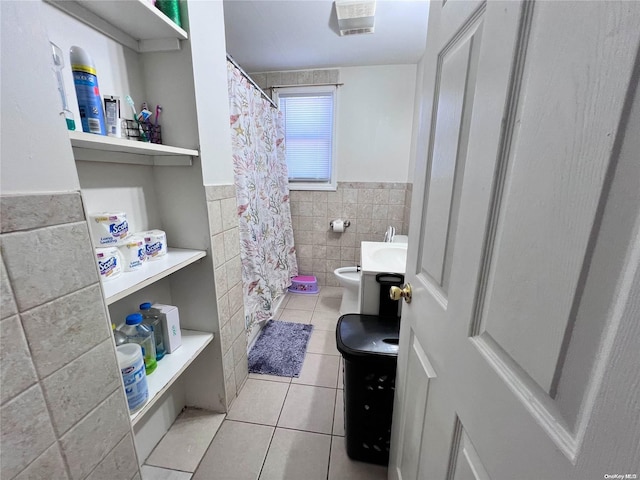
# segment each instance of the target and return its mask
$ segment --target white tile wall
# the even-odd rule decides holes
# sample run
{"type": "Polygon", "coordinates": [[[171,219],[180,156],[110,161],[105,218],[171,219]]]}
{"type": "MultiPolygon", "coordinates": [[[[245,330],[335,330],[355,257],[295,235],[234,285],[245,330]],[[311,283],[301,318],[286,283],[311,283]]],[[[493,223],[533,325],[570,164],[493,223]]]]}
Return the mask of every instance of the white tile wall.
{"type": "Polygon", "coordinates": [[[103,299],[79,192],[61,194],[1,196],[0,201],[2,221],[0,275],[2,302],[0,329],[0,362],[2,366],[0,413],[2,428],[0,435],[0,477],[24,480],[36,478],[75,479],[106,479],[110,475],[129,480],[138,474],[137,460],[132,444],[128,411],[121,385],[103,299]]]}
{"type": "Polygon", "coordinates": [[[237,210],[237,204],[234,185],[206,186],[208,210],[213,249],[213,257],[216,292],[221,329],[221,339],[227,408],[231,405],[248,374],[246,358],[247,346],[244,325],[245,315],[243,301],[242,278],[237,210]]]}
{"type": "Polygon", "coordinates": [[[315,275],[320,285],[335,286],[340,285],[332,272],[338,267],[357,265],[360,260],[360,242],[365,241],[382,241],[384,233],[389,225],[394,226],[398,234],[408,234],[408,218],[411,195],[411,184],[399,183],[355,182],[339,182],[336,192],[291,191],[291,207],[297,258],[300,274],[315,275]],[[343,234],[335,233],[330,230],[329,222],[337,217],[352,222],[343,234]]]}
{"type": "Polygon", "coordinates": [[[128,411],[124,409],[124,397],[121,391],[117,390],[60,438],[60,444],[69,467],[70,476],[72,480],[83,479],[96,467],[130,430],[130,425],[128,411]]]}
{"type": "Polygon", "coordinates": [[[83,222],[52,226],[29,231],[2,234],[2,248],[4,259],[19,309],[24,311],[64,295],[74,292],[95,282],[97,269],[89,236],[87,223],[83,222]],[[38,245],[42,248],[33,248],[38,245]]]}
{"type": "Polygon", "coordinates": [[[40,385],[37,383],[4,405],[0,409],[0,419],[2,426],[2,436],[0,444],[0,449],[4,452],[0,460],[0,467],[4,476],[11,478],[25,468],[51,445],[56,439],[51,423],[40,385]]]}
{"type": "Polygon", "coordinates": [[[48,449],[20,473],[14,480],[29,480],[45,478],[56,479],[68,479],[64,461],[61,455],[58,443],[53,443],[48,449]]]}
{"type": "Polygon", "coordinates": [[[59,435],[63,434],[106,398],[120,387],[120,381],[116,359],[113,354],[113,348],[111,339],[107,339],[94,348],[75,359],[42,381],[43,390],[49,404],[60,406],[51,411],[53,424],[59,435]]]}
{"type": "Polygon", "coordinates": [[[15,396],[37,382],[37,376],[31,359],[29,350],[26,339],[23,332],[19,317],[16,315],[0,322],[0,350],[2,353],[2,358],[0,382],[2,386],[0,393],[1,403],[3,404],[9,399],[15,396]]]}

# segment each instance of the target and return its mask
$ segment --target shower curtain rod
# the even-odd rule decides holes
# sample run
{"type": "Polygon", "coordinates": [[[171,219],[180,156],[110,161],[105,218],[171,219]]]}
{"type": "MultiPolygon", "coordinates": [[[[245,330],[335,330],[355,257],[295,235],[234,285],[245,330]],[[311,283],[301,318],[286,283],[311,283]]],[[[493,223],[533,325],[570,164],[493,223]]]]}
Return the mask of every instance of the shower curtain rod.
{"type": "Polygon", "coordinates": [[[243,75],[262,95],[266,99],[270,102],[273,107],[277,109],[277,105],[257,84],[231,56],[227,52],[226,57],[243,75]]]}
{"type": "Polygon", "coordinates": [[[297,87],[304,87],[325,86],[334,86],[339,87],[344,85],[344,83],[313,83],[315,84],[311,84],[279,85],[274,85],[267,88],[272,89],[297,87]]]}

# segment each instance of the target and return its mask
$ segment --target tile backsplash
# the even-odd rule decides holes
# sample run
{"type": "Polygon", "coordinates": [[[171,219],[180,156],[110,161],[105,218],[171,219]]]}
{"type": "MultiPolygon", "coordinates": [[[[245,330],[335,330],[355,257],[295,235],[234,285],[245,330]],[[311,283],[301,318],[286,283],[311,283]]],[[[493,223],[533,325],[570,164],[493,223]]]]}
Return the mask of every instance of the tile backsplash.
{"type": "Polygon", "coordinates": [[[316,275],[319,285],[340,286],[332,272],[337,268],[359,264],[360,260],[360,242],[365,241],[382,241],[388,225],[395,227],[397,234],[407,234],[412,188],[411,183],[373,182],[339,182],[336,192],[316,191],[290,191],[292,221],[299,269],[300,274],[316,275]],[[329,222],[338,218],[350,221],[350,226],[346,228],[344,233],[335,233],[331,231],[329,222]]]}
{"type": "Polygon", "coordinates": [[[321,69],[319,70],[310,70],[284,71],[260,73],[251,73],[250,76],[267,94],[273,95],[272,86],[289,86],[302,85],[339,83],[339,69],[321,69]]]}
{"type": "Polygon", "coordinates": [[[139,474],[125,397],[121,385],[114,347],[79,191],[59,194],[1,196],[0,201],[2,215],[0,241],[0,280],[1,284],[0,339],[1,378],[0,415],[2,426],[0,438],[0,477],[5,478],[106,479],[115,478],[130,479],[139,474]]]}

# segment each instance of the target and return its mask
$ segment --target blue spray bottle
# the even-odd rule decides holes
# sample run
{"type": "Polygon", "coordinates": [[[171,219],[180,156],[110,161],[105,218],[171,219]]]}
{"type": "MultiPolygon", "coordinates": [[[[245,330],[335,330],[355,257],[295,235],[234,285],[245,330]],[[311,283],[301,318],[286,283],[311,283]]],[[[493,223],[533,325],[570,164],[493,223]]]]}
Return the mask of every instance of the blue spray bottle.
{"type": "Polygon", "coordinates": [[[73,45],[70,50],[70,60],[74,81],[83,131],[85,132],[103,135],[107,134],[102,100],[99,91],[98,82],[95,67],[91,58],[82,48],[73,45]]]}

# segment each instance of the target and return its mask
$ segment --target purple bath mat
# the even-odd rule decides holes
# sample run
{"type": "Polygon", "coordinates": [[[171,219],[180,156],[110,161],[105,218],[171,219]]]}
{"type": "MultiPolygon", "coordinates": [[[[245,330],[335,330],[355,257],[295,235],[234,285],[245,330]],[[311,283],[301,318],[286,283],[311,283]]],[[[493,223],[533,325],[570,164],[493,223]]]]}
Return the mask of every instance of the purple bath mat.
{"type": "Polygon", "coordinates": [[[302,367],[309,339],[313,329],[313,325],[271,320],[266,324],[248,355],[249,372],[289,377],[298,377],[302,367]]]}

